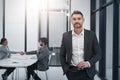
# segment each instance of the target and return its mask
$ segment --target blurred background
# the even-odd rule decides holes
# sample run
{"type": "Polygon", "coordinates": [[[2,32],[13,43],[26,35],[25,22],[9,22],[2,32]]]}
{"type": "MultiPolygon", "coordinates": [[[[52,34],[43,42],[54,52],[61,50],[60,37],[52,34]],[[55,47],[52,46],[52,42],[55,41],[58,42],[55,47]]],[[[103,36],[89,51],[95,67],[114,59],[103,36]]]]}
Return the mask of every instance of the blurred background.
{"type": "MultiPolygon", "coordinates": [[[[50,63],[50,70],[48,70],[48,76],[49,80],[67,80],[65,76],[62,75],[62,71],[59,58],[60,50],[62,35],[65,32],[73,29],[73,28],[70,21],[70,17],[71,13],[75,10],[78,10],[82,12],[85,18],[85,21],[84,28],[94,31],[96,34],[100,44],[102,52],[102,58],[100,61],[96,63],[96,68],[98,72],[98,73],[95,78],[95,80],[120,80],[120,34],[120,15],[119,17],[120,11],[120,0],[0,0],[0,38],[5,37],[8,39],[10,50],[15,51],[25,51],[25,52],[34,50],[38,49],[38,41],[40,37],[47,37],[49,42],[48,41],[48,46],[50,50],[52,55],[50,63]],[[55,70],[59,73],[55,75],[50,74],[50,73],[55,70]],[[59,79],[58,77],[59,74],[59,79]]],[[[22,68],[19,73],[23,73],[24,71],[22,68]]],[[[20,80],[23,80],[22,75],[20,75],[20,80]]],[[[44,80],[44,75],[41,73],[39,74],[43,75],[43,80],[44,80]]]]}

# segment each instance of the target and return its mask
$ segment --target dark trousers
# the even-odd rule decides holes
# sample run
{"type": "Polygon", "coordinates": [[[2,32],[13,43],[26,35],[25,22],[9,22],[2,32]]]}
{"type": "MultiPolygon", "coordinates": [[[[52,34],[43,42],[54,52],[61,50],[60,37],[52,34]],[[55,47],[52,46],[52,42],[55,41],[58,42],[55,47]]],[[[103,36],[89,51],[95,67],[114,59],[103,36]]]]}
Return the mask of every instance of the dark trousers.
{"type": "Polygon", "coordinates": [[[15,70],[15,68],[5,67],[0,67],[0,69],[7,69],[3,75],[7,77],[8,76],[15,70]]]}
{"type": "Polygon", "coordinates": [[[66,75],[68,79],[69,80],[93,80],[95,79],[91,79],[87,74],[86,70],[79,70],[76,68],[73,68],[69,69],[67,73],[66,74],[66,75]]]}
{"type": "Polygon", "coordinates": [[[35,80],[41,80],[38,76],[34,71],[35,70],[37,70],[37,62],[32,65],[27,67],[27,79],[30,80],[30,76],[32,75],[35,80]]]}

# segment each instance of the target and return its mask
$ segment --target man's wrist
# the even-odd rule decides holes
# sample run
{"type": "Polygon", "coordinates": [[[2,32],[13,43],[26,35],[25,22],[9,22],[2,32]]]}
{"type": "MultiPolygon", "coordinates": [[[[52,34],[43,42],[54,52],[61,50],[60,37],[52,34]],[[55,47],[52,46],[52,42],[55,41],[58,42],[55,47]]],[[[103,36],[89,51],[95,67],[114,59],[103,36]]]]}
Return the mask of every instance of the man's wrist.
{"type": "Polygon", "coordinates": [[[91,66],[89,61],[86,61],[88,65],[88,67],[92,67],[91,66]]]}

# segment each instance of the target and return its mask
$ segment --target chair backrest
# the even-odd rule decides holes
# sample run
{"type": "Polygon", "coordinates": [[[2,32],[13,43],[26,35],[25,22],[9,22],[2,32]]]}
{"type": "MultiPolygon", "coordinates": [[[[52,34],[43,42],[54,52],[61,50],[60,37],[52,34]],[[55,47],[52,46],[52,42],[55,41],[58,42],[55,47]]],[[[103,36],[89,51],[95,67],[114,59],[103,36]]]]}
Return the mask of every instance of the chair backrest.
{"type": "Polygon", "coordinates": [[[50,64],[51,58],[52,55],[50,53],[49,57],[49,59],[48,66],[50,64]]]}

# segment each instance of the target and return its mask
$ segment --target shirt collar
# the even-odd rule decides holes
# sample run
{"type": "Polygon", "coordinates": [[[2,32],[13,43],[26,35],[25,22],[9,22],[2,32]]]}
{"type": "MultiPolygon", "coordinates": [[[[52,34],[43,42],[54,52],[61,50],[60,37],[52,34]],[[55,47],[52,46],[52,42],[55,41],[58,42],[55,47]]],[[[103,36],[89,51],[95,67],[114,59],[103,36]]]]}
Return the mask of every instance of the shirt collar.
{"type": "Polygon", "coordinates": [[[80,35],[84,35],[84,28],[81,33],[78,35],[73,31],[75,30],[72,30],[72,35],[79,36],[80,35]]]}

